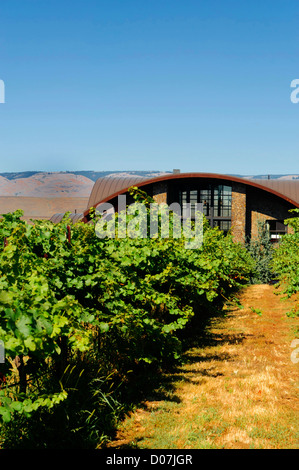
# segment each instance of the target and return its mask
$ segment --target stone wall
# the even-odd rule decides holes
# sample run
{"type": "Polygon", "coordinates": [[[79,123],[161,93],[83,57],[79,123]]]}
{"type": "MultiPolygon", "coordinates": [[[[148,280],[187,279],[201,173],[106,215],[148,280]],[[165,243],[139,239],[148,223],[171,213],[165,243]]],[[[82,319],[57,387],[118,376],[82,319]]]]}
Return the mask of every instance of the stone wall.
{"type": "MultiPolygon", "coordinates": [[[[293,216],[288,210],[294,207],[288,202],[273,194],[263,190],[240,183],[232,182],[232,203],[231,222],[233,238],[237,242],[245,243],[249,237],[254,238],[258,237],[258,231],[259,221],[264,222],[267,220],[284,220],[293,216]]],[[[154,200],[158,203],[167,203],[173,199],[172,194],[174,187],[173,183],[162,181],[153,184],[152,193],[154,200]]]]}
{"type": "Polygon", "coordinates": [[[250,187],[237,183],[233,183],[232,188],[232,232],[235,241],[244,243],[247,237],[256,238],[258,237],[259,223],[263,223],[269,220],[280,220],[282,221],[293,216],[293,215],[288,211],[294,207],[286,201],[275,195],[257,188],[250,187]]]}
{"type": "Polygon", "coordinates": [[[237,242],[245,243],[246,233],[246,186],[238,183],[233,183],[232,188],[232,211],[231,222],[233,238],[237,242]]]}
{"type": "Polygon", "coordinates": [[[160,204],[165,203],[167,203],[167,193],[168,191],[167,182],[161,182],[155,183],[153,186],[153,199],[154,199],[156,203],[160,204]]]}
{"type": "Polygon", "coordinates": [[[288,218],[293,217],[293,215],[288,211],[294,207],[291,204],[272,194],[265,191],[257,190],[259,189],[250,188],[250,193],[248,199],[248,209],[250,217],[251,238],[257,238],[259,226],[259,222],[263,223],[268,220],[279,220],[283,221],[288,218]]]}

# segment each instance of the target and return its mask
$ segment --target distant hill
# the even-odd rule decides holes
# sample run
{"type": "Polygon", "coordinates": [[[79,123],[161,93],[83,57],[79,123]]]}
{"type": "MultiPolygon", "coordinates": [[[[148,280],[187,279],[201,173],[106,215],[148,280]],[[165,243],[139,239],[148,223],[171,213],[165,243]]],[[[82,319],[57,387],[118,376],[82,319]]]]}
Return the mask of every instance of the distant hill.
{"type": "Polygon", "coordinates": [[[158,172],[139,171],[125,172],[111,172],[107,171],[99,172],[91,171],[59,172],[47,172],[29,171],[27,172],[22,172],[0,173],[0,196],[13,197],[11,196],[28,197],[89,197],[95,181],[101,177],[136,175],[152,177],[161,175],[166,173],[158,172]]]}
{"type": "MultiPolygon", "coordinates": [[[[11,196],[30,197],[88,197],[96,180],[101,177],[123,176],[134,175],[146,177],[154,177],[168,174],[173,172],[145,171],[103,171],[81,170],[83,171],[49,172],[32,171],[0,173],[0,196],[13,197],[11,196]]],[[[286,175],[270,175],[270,179],[299,179],[299,174],[288,174],[286,175]]],[[[236,176],[246,179],[268,179],[268,175],[253,175],[249,176],[239,175],[229,175],[236,176]]]]}
{"type": "Polygon", "coordinates": [[[289,174],[283,175],[285,174],[272,175],[268,175],[264,174],[266,175],[252,175],[248,176],[238,175],[230,175],[233,176],[238,176],[245,179],[271,179],[288,180],[299,179],[299,175],[297,174],[289,174]]]}
{"type": "Polygon", "coordinates": [[[83,176],[95,182],[98,178],[102,177],[118,175],[135,175],[149,177],[153,177],[169,173],[172,171],[167,172],[151,171],[100,171],[84,170],[82,171],[76,171],[54,172],[28,171],[22,172],[12,172],[0,173],[0,177],[1,176],[9,180],[14,180],[22,178],[29,178],[36,175],[49,175],[47,176],[63,175],[67,176],[72,175],[83,176]]]}
{"type": "Polygon", "coordinates": [[[66,173],[27,172],[25,173],[12,173],[8,179],[8,173],[0,174],[0,196],[5,196],[10,197],[14,196],[27,197],[56,197],[88,197],[95,182],[85,176],[66,173]]]}

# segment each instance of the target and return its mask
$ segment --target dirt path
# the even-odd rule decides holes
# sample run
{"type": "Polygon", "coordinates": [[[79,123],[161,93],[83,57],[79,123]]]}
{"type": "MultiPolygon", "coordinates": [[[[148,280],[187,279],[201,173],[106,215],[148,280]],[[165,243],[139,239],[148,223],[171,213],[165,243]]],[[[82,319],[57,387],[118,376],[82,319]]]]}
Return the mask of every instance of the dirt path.
{"type": "Polygon", "coordinates": [[[116,440],[109,445],[115,448],[129,447],[157,449],[250,448],[299,448],[299,424],[298,373],[299,364],[296,359],[299,355],[292,346],[292,342],[298,335],[298,319],[286,317],[286,313],[294,307],[296,299],[284,301],[280,296],[274,294],[276,288],[266,285],[255,285],[247,288],[240,295],[240,300],[244,308],[232,308],[227,310],[225,317],[213,319],[198,344],[188,350],[185,356],[185,363],[172,374],[166,375],[156,396],[147,397],[143,405],[126,418],[119,428],[116,440]]]}

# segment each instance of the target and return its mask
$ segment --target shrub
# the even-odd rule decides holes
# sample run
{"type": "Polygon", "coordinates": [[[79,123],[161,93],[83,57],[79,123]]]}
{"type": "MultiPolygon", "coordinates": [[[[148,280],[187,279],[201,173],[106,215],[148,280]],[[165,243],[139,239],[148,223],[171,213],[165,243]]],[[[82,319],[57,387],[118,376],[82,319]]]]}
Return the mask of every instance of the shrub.
{"type": "MultiPolygon", "coordinates": [[[[0,254],[0,339],[4,342],[7,361],[0,368],[4,380],[0,392],[0,415],[7,429],[20,419],[25,429],[29,423],[48,422],[55,423],[68,422],[70,436],[88,434],[99,438],[111,424],[113,416],[121,409],[116,392],[128,381],[133,380],[139,369],[150,367],[152,372],[180,358],[181,344],[179,332],[184,330],[194,316],[205,311],[216,302],[221,302],[232,292],[246,283],[252,273],[253,265],[252,258],[243,246],[233,242],[231,235],[225,236],[218,228],[212,229],[205,222],[203,244],[200,249],[186,251],[184,238],[100,238],[96,236],[94,224],[77,223],[72,226],[66,216],[58,225],[45,220],[29,224],[20,219],[22,213],[6,214],[0,222],[0,239],[4,246],[0,254]],[[79,408],[89,416],[89,428],[82,424],[79,408]],[[72,407],[77,418],[72,420],[69,415],[72,407]],[[90,378],[87,382],[82,380],[82,375],[90,378]],[[97,405],[93,397],[101,398],[97,405]],[[103,416],[110,416],[106,424],[103,416]],[[86,392],[86,401],[81,401],[86,392]],[[76,401],[80,406],[72,406],[76,401]]],[[[134,194],[148,207],[148,198],[140,191],[134,194]]],[[[45,436],[44,446],[50,446],[45,436]]]]}

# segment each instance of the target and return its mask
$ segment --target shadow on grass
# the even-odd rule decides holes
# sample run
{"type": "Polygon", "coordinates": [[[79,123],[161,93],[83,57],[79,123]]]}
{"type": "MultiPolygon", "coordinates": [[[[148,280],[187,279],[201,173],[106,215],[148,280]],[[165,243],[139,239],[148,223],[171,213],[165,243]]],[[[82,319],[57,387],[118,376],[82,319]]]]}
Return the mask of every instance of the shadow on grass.
{"type": "MultiPolygon", "coordinates": [[[[191,323],[180,335],[182,346],[182,359],[176,364],[170,364],[162,369],[157,369],[157,365],[140,365],[128,376],[128,380],[120,386],[111,388],[109,381],[105,381],[91,368],[86,375],[79,370],[69,378],[69,388],[73,391],[68,400],[55,408],[55,412],[38,412],[30,419],[20,417],[16,422],[6,426],[5,440],[2,445],[3,448],[21,448],[39,449],[43,448],[60,449],[84,449],[105,448],[108,443],[116,438],[116,432],[117,424],[135,407],[146,407],[146,402],[153,401],[162,401],[180,404],[180,399],[176,394],[176,382],[183,381],[200,385],[208,377],[216,377],[223,374],[216,371],[204,369],[197,371],[192,370],[192,364],[198,362],[231,360],[230,355],[216,352],[212,354],[200,354],[200,350],[221,345],[225,343],[234,344],[242,342],[246,335],[221,333],[221,323],[223,319],[223,311],[219,309],[212,312],[195,316],[191,323]],[[218,331],[212,334],[209,328],[211,324],[216,325],[218,331]],[[186,368],[190,363],[190,369],[186,368]]],[[[129,445],[125,444],[116,448],[136,448],[136,444],[129,445]]]]}
{"type": "MultiPolygon", "coordinates": [[[[143,382],[138,384],[139,390],[139,399],[135,400],[135,405],[146,410],[148,409],[148,402],[172,402],[180,404],[181,400],[176,394],[176,384],[181,381],[198,385],[203,384],[207,377],[215,378],[225,375],[216,369],[192,369],[192,364],[214,361],[231,361],[235,359],[231,354],[216,351],[211,353],[204,352],[210,348],[220,346],[225,344],[229,345],[242,343],[250,335],[239,333],[229,333],[224,332],[224,324],[225,320],[222,309],[218,310],[214,310],[212,315],[206,314],[194,318],[193,320],[180,337],[183,346],[182,357],[179,363],[166,369],[151,377],[147,376],[142,378],[143,382]],[[217,332],[211,334],[210,325],[217,328],[217,332]],[[223,333],[220,332],[223,327],[223,333]]],[[[138,441],[127,443],[118,443],[115,440],[112,447],[115,449],[134,449],[138,448],[138,441]]],[[[226,312],[226,318],[230,315],[226,312]]],[[[153,413],[156,411],[150,408],[153,413]]],[[[159,405],[156,410],[159,411],[159,405]]]]}

